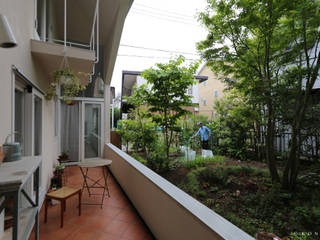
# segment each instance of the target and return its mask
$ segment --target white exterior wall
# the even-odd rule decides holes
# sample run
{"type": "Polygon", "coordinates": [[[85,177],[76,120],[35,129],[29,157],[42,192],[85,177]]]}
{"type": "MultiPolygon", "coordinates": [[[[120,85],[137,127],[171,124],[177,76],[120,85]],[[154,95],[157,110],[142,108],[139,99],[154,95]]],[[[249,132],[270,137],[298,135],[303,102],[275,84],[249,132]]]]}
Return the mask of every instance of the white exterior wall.
{"type": "MultiPolygon", "coordinates": [[[[11,97],[11,87],[12,73],[11,66],[14,65],[27,77],[41,88],[41,90],[45,91],[48,85],[48,77],[43,71],[40,63],[35,61],[31,54],[31,47],[30,40],[34,38],[34,17],[35,1],[33,0],[26,1],[16,0],[1,0],[0,3],[1,14],[5,15],[7,18],[18,43],[17,47],[10,49],[6,49],[0,48],[0,81],[1,85],[0,90],[0,109],[1,113],[0,136],[0,146],[4,143],[6,136],[12,132],[12,120],[11,112],[13,108],[13,103],[11,97]]],[[[43,98],[42,104],[43,108],[42,119],[42,172],[41,181],[44,193],[49,184],[49,180],[52,175],[53,162],[58,157],[58,137],[54,137],[54,105],[53,101],[47,101],[43,98]]]]}

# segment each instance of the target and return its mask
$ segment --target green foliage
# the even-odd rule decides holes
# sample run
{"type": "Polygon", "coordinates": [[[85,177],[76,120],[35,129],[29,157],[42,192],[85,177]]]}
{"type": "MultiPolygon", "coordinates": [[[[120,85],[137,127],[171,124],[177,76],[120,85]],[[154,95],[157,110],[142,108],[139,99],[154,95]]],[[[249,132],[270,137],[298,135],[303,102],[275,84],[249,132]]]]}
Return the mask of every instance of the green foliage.
{"type": "MultiPolygon", "coordinates": [[[[120,119],[120,108],[115,107],[114,110],[114,120],[113,124],[115,128],[117,128],[117,124],[120,119]]],[[[110,129],[112,126],[112,109],[110,109],[110,129]]]]}
{"type": "Polygon", "coordinates": [[[152,123],[148,121],[144,121],[140,122],[138,120],[134,120],[128,119],[130,120],[123,120],[119,121],[119,128],[116,130],[119,134],[124,142],[127,143],[127,150],[130,142],[131,143],[134,150],[137,152],[141,149],[150,150],[153,146],[153,145],[157,140],[158,137],[156,128],[152,123]]]}
{"type": "Polygon", "coordinates": [[[247,150],[249,146],[248,142],[250,130],[253,129],[254,123],[259,120],[259,116],[247,103],[246,98],[236,91],[234,90],[227,95],[223,98],[216,101],[214,107],[218,115],[208,126],[214,134],[214,138],[219,138],[219,147],[215,149],[217,154],[221,154],[243,160],[248,159],[248,154],[247,150]]]}
{"type": "Polygon", "coordinates": [[[294,211],[296,220],[297,220],[305,225],[305,226],[316,225],[320,226],[320,207],[318,206],[296,206],[294,211]]]}
{"type": "Polygon", "coordinates": [[[206,196],[206,192],[202,190],[199,182],[197,176],[200,173],[198,172],[203,170],[201,169],[197,169],[188,173],[187,178],[187,183],[184,188],[187,192],[196,197],[204,197],[206,196]]]}
{"type": "MultiPolygon", "coordinates": [[[[63,99],[67,104],[71,102],[70,98],[76,97],[78,93],[82,90],[86,89],[86,86],[82,85],[80,80],[78,76],[68,67],[58,70],[56,70],[53,74],[53,81],[50,85],[46,92],[46,98],[47,100],[51,100],[52,98],[57,96],[56,91],[59,84],[62,86],[62,90],[63,94],[62,97],[63,99]]],[[[81,72],[77,74],[87,76],[88,74],[81,72]]]]}
{"type": "Polygon", "coordinates": [[[137,153],[135,152],[134,151],[131,155],[132,157],[141,163],[145,165],[147,164],[147,161],[137,153]]]}
{"type": "Polygon", "coordinates": [[[147,166],[153,170],[159,173],[165,172],[169,170],[170,163],[170,159],[168,158],[167,157],[166,152],[166,148],[164,144],[160,141],[161,142],[157,142],[153,143],[152,147],[147,156],[147,166]]]}
{"type": "Polygon", "coordinates": [[[226,171],[221,167],[214,168],[211,166],[209,166],[205,168],[200,172],[199,173],[199,177],[203,182],[207,182],[212,185],[215,184],[219,184],[226,185],[229,183],[228,180],[228,176],[226,171]]]}
{"type": "MultiPolygon", "coordinates": [[[[283,187],[292,190],[295,185],[299,170],[298,165],[301,144],[301,134],[306,132],[306,123],[312,112],[311,91],[318,76],[320,65],[320,52],[311,48],[319,49],[320,37],[319,27],[320,23],[320,5],[319,1],[280,0],[276,1],[244,0],[217,0],[208,2],[207,10],[199,14],[199,19],[208,30],[208,35],[206,39],[198,43],[198,49],[210,68],[215,72],[227,76],[224,81],[229,89],[236,89],[246,103],[245,108],[231,105],[232,109],[228,109],[226,117],[223,121],[230,119],[253,119],[253,124],[246,121],[236,121],[230,126],[228,121],[221,124],[223,153],[245,160],[247,145],[246,127],[250,127],[254,134],[254,149],[259,159],[266,156],[273,181],[280,181],[275,160],[274,138],[277,132],[281,132],[284,126],[290,126],[292,132],[290,148],[283,177],[283,187]],[[265,131],[264,141],[261,141],[261,132],[262,126],[265,131]],[[256,116],[251,117],[250,112],[254,112],[256,116]],[[250,123],[243,127],[242,123],[250,123]],[[250,117],[245,117],[248,112],[250,117]]],[[[310,128],[315,127],[316,119],[310,128]]]]}
{"type": "Polygon", "coordinates": [[[191,96],[185,94],[188,88],[194,84],[194,74],[198,67],[198,63],[193,63],[188,66],[183,65],[185,58],[180,56],[174,60],[170,60],[168,64],[156,64],[156,67],[145,70],[141,75],[141,76],[147,80],[147,83],[150,87],[150,91],[143,91],[143,96],[148,107],[148,112],[147,116],[151,118],[154,123],[162,128],[164,136],[167,158],[169,158],[169,149],[171,144],[173,132],[179,130],[178,123],[177,125],[179,119],[190,112],[183,107],[192,106],[191,96]]]}
{"type": "Polygon", "coordinates": [[[301,232],[293,232],[295,233],[291,233],[290,236],[290,240],[306,240],[310,239],[309,235],[307,234],[309,233],[301,232]]]}
{"type": "Polygon", "coordinates": [[[200,156],[196,156],[195,160],[191,161],[183,161],[184,166],[190,169],[193,168],[204,166],[205,166],[209,163],[210,163],[218,165],[223,165],[224,163],[224,157],[222,156],[217,156],[217,155],[211,158],[204,158],[200,156]]]}

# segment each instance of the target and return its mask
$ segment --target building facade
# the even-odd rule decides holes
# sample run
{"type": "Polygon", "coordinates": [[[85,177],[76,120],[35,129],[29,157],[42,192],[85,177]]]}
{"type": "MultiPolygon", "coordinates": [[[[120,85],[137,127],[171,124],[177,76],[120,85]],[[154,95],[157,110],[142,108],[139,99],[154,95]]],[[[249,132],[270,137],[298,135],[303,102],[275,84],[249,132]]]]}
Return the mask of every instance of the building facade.
{"type": "Polygon", "coordinates": [[[225,88],[225,84],[220,80],[224,77],[222,76],[212,72],[209,67],[205,65],[199,72],[199,75],[207,76],[208,80],[203,82],[199,84],[199,114],[207,116],[209,120],[212,120],[215,115],[217,114],[213,108],[214,104],[214,102],[224,96],[224,92],[223,91],[225,88]]]}
{"type": "Polygon", "coordinates": [[[0,129],[0,145],[4,144],[6,138],[11,142],[20,142],[22,150],[22,157],[41,157],[40,196],[40,202],[42,202],[50,184],[50,180],[58,157],[63,151],[69,152],[71,159],[76,162],[91,158],[102,156],[104,144],[110,142],[110,84],[124,22],[133,0],[107,0],[103,1],[69,0],[52,1],[48,0],[1,0],[0,5],[0,14],[6,17],[17,43],[16,48],[0,48],[0,109],[2,114],[0,129]],[[50,100],[46,100],[46,91],[53,80],[52,72],[67,66],[76,73],[82,72],[87,77],[81,78],[82,84],[87,86],[86,90],[81,92],[73,101],[73,106],[65,104],[61,96],[61,90],[57,90],[57,97],[50,100]]]}

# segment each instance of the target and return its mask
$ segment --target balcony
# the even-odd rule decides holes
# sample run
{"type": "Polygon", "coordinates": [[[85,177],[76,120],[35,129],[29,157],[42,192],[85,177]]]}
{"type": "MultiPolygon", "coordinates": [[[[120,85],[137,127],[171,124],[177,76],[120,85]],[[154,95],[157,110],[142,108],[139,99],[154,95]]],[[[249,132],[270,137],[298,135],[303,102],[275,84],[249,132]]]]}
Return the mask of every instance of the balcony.
{"type": "MultiPolygon", "coordinates": [[[[48,222],[44,224],[44,208],[40,214],[40,239],[54,240],[73,239],[141,239],[179,239],[190,240],[199,239],[222,240],[253,240],[255,239],[181,190],[113,145],[106,144],[104,153],[105,157],[114,160],[110,167],[113,177],[109,177],[110,198],[106,198],[102,209],[98,206],[82,205],[82,215],[78,217],[78,211],[70,209],[77,204],[77,197],[68,200],[65,215],[65,223],[64,228],[60,228],[60,206],[56,205],[49,208],[48,215],[48,222]]],[[[83,180],[78,167],[74,166],[69,168],[68,186],[75,187],[81,186],[83,180]]],[[[84,191],[83,201],[94,201],[93,197],[89,198],[84,191]]],[[[94,174],[100,174],[99,168],[94,174]]],[[[33,239],[33,233],[29,239],[33,239]]]]}
{"type": "MultiPolygon", "coordinates": [[[[78,211],[75,207],[78,203],[78,199],[76,196],[71,198],[66,201],[66,211],[64,215],[64,227],[60,229],[60,205],[49,206],[47,223],[44,223],[44,205],[40,213],[40,222],[39,239],[54,240],[70,240],[74,239],[79,240],[83,239],[106,240],[118,239],[127,240],[145,240],[153,238],[147,227],[141,220],[136,211],[122,191],[114,178],[109,176],[109,186],[111,197],[104,200],[104,205],[102,209],[98,206],[86,205],[82,205],[82,215],[78,217],[78,211]]],[[[68,173],[68,179],[66,185],[72,187],[79,187],[83,184],[83,179],[79,169],[76,165],[67,169],[68,173]]],[[[83,194],[83,202],[91,202],[95,201],[94,196],[89,197],[86,191],[83,194]]],[[[92,175],[98,177],[101,173],[100,169],[90,169],[92,175]]],[[[34,232],[29,239],[34,240],[34,232]]]]}
{"type": "MultiPolygon", "coordinates": [[[[61,68],[63,66],[60,66],[64,56],[64,46],[60,44],[48,42],[45,42],[37,40],[31,40],[31,51],[33,55],[37,60],[39,64],[41,64],[46,73],[49,75],[56,70],[61,68]]],[[[79,47],[75,47],[67,46],[66,49],[66,55],[68,58],[68,65],[72,68],[74,72],[80,72],[91,73],[94,65],[95,59],[95,52],[91,50],[85,49],[79,47]]],[[[89,79],[81,79],[83,84],[87,84],[89,79]]]]}

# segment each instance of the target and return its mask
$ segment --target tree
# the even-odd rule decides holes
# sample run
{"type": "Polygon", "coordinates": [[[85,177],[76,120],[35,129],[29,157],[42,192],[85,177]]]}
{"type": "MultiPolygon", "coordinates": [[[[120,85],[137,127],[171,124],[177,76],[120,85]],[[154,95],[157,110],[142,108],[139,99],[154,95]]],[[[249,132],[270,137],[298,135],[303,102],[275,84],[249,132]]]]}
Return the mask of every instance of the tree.
{"type": "Polygon", "coordinates": [[[161,127],[163,132],[167,158],[169,159],[169,149],[171,144],[174,131],[178,129],[178,120],[190,112],[185,108],[192,105],[191,96],[186,95],[187,89],[194,84],[194,73],[198,67],[198,63],[192,63],[188,66],[183,65],[185,60],[184,56],[180,56],[166,64],[158,63],[156,67],[145,70],[141,75],[144,79],[145,78],[150,89],[149,91],[145,91],[146,101],[148,108],[148,115],[156,125],[161,127]]]}
{"type": "Polygon", "coordinates": [[[258,121],[260,117],[258,113],[253,109],[251,105],[247,103],[247,100],[242,94],[235,90],[230,90],[228,94],[219,100],[215,101],[214,108],[218,114],[218,116],[214,118],[212,123],[209,125],[216,134],[221,140],[219,143],[219,154],[226,154],[233,157],[243,160],[247,159],[248,153],[248,140],[251,136],[250,132],[254,127],[254,123],[258,121]]]}
{"type": "Polygon", "coordinates": [[[284,14],[288,7],[283,3],[289,1],[257,0],[252,1],[246,0],[217,0],[219,1],[208,0],[209,6],[206,13],[200,13],[200,18],[209,31],[209,34],[206,40],[199,43],[198,48],[203,56],[214,71],[222,72],[226,75],[233,74],[238,81],[226,82],[231,86],[243,91],[247,95],[252,95],[251,99],[256,102],[258,106],[267,106],[264,110],[266,113],[266,129],[267,133],[266,140],[266,155],[269,168],[273,181],[280,181],[276,166],[274,146],[273,142],[275,134],[275,104],[272,98],[272,92],[275,70],[272,64],[275,54],[280,50],[285,49],[284,45],[274,48],[278,41],[276,30],[279,20],[284,14]]]}
{"type": "Polygon", "coordinates": [[[261,124],[265,121],[265,126],[260,126],[266,129],[266,158],[273,181],[280,181],[275,160],[275,150],[274,143],[277,118],[281,110],[279,101],[283,98],[279,97],[281,86],[289,89],[294,87],[299,92],[294,110],[297,116],[292,122],[293,140],[283,180],[284,186],[287,188],[295,182],[297,171],[297,157],[293,156],[299,152],[301,139],[297,141],[308,102],[308,96],[318,74],[318,60],[310,62],[310,49],[314,46],[318,47],[319,7],[318,1],[281,0],[208,0],[208,7],[206,12],[200,14],[200,19],[209,31],[208,38],[198,44],[198,48],[201,53],[213,70],[227,74],[233,74],[234,78],[226,81],[230,88],[236,88],[250,99],[249,103],[253,105],[257,111],[263,113],[261,124]],[[306,80],[306,87],[304,92],[302,82],[306,80]],[[295,65],[297,71],[288,70],[295,65]],[[285,78],[290,85],[284,86],[285,78]],[[287,170],[290,174],[292,179],[288,179],[287,170]],[[286,184],[289,180],[290,184],[286,184]]]}
{"type": "Polygon", "coordinates": [[[296,184],[296,181],[299,170],[299,163],[301,152],[301,148],[302,144],[305,139],[301,134],[306,132],[303,128],[306,122],[308,111],[313,110],[312,102],[310,101],[311,93],[315,83],[318,78],[320,66],[320,53],[319,49],[320,37],[319,25],[320,27],[320,5],[319,1],[298,1],[293,9],[289,11],[281,23],[286,31],[282,34],[291,40],[289,49],[282,55],[283,71],[279,76],[279,80],[282,84],[287,84],[288,92],[293,92],[295,96],[285,102],[291,103],[292,115],[288,118],[292,133],[291,140],[291,144],[286,166],[283,175],[283,187],[292,190],[296,184]]]}

